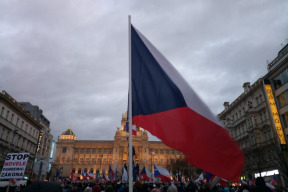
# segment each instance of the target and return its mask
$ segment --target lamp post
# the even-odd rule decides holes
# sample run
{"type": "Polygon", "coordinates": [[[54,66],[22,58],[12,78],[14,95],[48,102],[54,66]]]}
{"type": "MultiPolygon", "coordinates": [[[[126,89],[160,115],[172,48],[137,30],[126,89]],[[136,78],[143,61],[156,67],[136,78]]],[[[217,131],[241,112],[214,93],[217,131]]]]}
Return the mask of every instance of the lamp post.
{"type": "Polygon", "coordinates": [[[102,162],[103,154],[101,154],[99,155],[100,159],[100,172],[101,170],[103,175],[102,165],[102,162]]]}

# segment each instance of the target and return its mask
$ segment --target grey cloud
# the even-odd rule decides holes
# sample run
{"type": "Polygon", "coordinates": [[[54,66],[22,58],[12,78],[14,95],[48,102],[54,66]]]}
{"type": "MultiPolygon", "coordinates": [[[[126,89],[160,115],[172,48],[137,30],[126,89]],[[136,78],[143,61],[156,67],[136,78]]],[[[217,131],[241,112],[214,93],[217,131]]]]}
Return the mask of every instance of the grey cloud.
{"type": "Polygon", "coordinates": [[[123,1],[60,1],[54,0],[45,2],[33,0],[24,1],[6,0],[0,2],[0,43],[0,88],[6,91],[19,101],[27,101],[39,106],[50,121],[53,135],[56,139],[70,124],[78,139],[113,139],[117,127],[119,127],[122,115],[127,109],[128,85],[128,15],[132,15],[132,22],[172,63],[215,114],[221,112],[224,100],[231,102],[242,93],[242,84],[247,81],[253,82],[266,73],[267,60],[271,60],[276,56],[287,36],[288,17],[286,13],[288,6],[287,1],[243,1],[233,2],[228,0],[214,1],[186,1],[176,2],[171,0],[165,1],[151,1],[139,2],[127,0],[123,1]]]}

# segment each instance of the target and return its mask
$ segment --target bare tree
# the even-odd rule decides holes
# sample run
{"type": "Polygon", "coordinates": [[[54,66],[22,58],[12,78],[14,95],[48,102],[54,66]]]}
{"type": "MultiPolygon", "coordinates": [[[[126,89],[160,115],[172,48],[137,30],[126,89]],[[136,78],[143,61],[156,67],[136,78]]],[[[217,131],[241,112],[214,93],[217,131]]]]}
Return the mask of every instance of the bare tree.
{"type": "Polygon", "coordinates": [[[187,177],[189,178],[193,177],[194,178],[202,172],[202,171],[194,166],[190,165],[185,159],[171,159],[169,163],[166,165],[167,169],[171,171],[174,176],[178,176],[178,181],[180,181],[180,177],[181,179],[183,175],[186,179],[187,177]]]}

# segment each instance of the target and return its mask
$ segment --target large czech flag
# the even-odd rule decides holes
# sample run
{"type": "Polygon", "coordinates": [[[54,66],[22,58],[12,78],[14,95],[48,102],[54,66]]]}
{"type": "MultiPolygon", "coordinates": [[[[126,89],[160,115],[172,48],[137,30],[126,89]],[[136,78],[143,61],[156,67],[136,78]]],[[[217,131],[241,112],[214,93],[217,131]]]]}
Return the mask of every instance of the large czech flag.
{"type": "Polygon", "coordinates": [[[211,112],[182,77],[162,54],[136,29],[131,24],[131,48],[132,94],[132,121],[133,125],[142,127],[163,141],[166,145],[184,153],[187,157],[189,163],[199,168],[231,181],[238,181],[241,174],[244,162],[244,156],[237,144],[230,136],[227,130],[223,128],[219,120],[211,112]]]}

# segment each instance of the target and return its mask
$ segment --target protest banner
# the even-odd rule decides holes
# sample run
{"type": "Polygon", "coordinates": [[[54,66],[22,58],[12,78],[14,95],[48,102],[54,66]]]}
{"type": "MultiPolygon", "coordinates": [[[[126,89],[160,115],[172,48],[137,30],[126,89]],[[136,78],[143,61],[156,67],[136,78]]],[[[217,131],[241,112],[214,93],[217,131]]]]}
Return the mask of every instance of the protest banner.
{"type": "Polygon", "coordinates": [[[0,179],[22,179],[24,176],[24,174],[29,157],[29,153],[8,153],[6,157],[5,158],[4,166],[3,167],[0,175],[0,179]]]}

